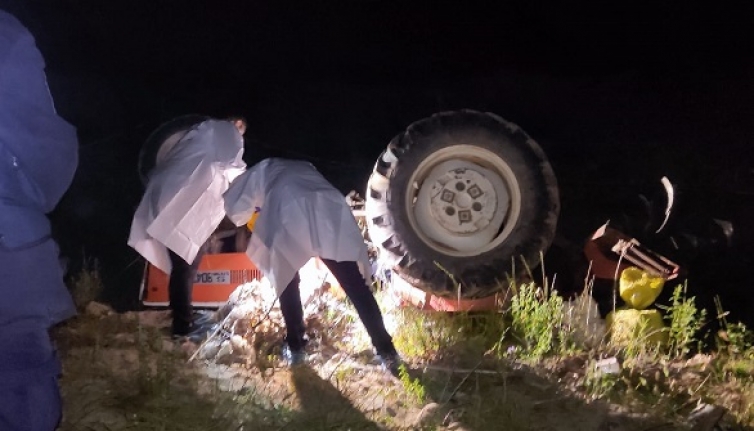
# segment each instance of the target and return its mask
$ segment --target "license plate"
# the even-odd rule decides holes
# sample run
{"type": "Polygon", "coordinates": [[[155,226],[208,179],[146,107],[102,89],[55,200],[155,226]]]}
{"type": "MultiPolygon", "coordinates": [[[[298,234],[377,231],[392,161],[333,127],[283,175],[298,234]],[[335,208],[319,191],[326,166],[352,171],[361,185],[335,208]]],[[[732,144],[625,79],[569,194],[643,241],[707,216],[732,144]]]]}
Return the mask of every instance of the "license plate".
{"type": "Polygon", "coordinates": [[[198,271],[196,275],[195,284],[230,284],[230,270],[216,270],[212,271],[198,271]]]}

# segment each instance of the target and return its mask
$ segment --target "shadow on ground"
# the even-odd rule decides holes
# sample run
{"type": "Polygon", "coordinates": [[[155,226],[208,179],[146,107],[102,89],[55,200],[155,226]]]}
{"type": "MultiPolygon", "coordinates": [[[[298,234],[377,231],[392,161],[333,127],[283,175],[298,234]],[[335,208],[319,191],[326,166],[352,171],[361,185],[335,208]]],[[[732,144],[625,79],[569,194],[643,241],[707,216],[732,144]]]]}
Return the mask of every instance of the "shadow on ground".
{"type": "Polygon", "coordinates": [[[379,426],[365,417],[363,413],[353,406],[352,402],[328,381],[323,379],[311,368],[304,366],[298,366],[291,369],[291,380],[298,399],[300,413],[287,427],[291,429],[324,429],[381,430],[379,426]],[[316,428],[305,428],[313,426],[316,428]]]}

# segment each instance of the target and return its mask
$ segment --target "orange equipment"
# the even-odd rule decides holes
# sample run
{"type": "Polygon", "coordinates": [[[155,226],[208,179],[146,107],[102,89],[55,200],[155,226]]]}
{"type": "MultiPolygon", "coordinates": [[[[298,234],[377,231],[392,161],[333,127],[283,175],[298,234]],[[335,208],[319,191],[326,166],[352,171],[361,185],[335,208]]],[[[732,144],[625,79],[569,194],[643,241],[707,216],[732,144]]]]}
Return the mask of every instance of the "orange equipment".
{"type": "MultiPolygon", "coordinates": [[[[262,274],[249,259],[244,252],[235,252],[233,253],[209,254],[204,255],[198,269],[192,292],[192,304],[197,307],[220,307],[226,303],[231,293],[241,284],[262,279],[262,274]]],[[[169,302],[168,286],[169,282],[169,276],[151,264],[147,264],[142,282],[140,298],[145,306],[158,307],[168,306],[169,302]]]]}

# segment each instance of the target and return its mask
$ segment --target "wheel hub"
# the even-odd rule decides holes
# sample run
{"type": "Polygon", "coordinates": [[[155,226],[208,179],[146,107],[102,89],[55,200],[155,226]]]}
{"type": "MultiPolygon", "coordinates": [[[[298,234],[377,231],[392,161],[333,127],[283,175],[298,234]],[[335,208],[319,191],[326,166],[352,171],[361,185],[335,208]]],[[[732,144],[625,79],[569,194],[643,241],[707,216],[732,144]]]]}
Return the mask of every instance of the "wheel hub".
{"type": "Polygon", "coordinates": [[[413,205],[412,221],[420,234],[430,246],[440,249],[445,253],[458,253],[462,255],[476,254],[489,247],[500,237],[505,234],[504,224],[510,209],[510,194],[503,178],[510,179],[503,165],[491,164],[495,171],[481,164],[489,162],[489,153],[473,148],[452,147],[444,151],[437,152],[435,158],[431,158],[418,168],[415,178],[416,201],[413,205]]]}
{"type": "Polygon", "coordinates": [[[437,178],[431,186],[431,197],[430,209],[433,219],[444,229],[455,234],[469,234],[477,232],[487,226],[493,218],[497,205],[497,197],[493,185],[481,174],[473,169],[459,168],[448,172],[437,178]]]}

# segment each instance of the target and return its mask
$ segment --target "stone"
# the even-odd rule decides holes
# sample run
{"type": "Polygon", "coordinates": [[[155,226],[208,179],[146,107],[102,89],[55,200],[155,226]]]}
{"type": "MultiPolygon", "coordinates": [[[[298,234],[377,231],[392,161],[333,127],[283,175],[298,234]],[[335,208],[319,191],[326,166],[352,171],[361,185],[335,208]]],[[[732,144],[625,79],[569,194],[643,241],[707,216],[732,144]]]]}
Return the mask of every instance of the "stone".
{"type": "Polygon", "coordinates": [[[103,317],[108,315],[113,314],[113,310],[107,305],[94,301],[87,303],[85,310],[85,313],[96,317],[103,317]]]}

